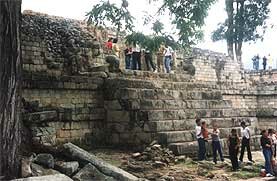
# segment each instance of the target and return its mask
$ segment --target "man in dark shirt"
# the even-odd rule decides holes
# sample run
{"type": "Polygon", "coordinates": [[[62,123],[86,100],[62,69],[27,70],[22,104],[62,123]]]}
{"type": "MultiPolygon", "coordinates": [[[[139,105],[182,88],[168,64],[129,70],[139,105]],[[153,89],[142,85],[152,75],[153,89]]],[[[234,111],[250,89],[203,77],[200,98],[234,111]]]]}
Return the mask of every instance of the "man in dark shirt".
{"type": "Polygon", "coordinates": [[[265,175],[268,177],[272,177],[273,175],[272,176],[271,160],[272,156],[271,145],[271,141],[268,137],[268,132],[265,130],[263,130],[261,134],[262,134],[262,135],[261,139],[260,139],[263,152],[263,153],[265,160],[265,169],[267,174],[265,175]]]}

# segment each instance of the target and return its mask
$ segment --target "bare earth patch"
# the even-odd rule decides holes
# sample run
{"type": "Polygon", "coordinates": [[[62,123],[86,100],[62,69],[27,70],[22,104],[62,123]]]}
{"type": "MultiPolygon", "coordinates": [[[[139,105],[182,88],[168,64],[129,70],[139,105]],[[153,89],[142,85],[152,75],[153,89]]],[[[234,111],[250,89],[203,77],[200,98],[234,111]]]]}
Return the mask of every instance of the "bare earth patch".
{"type": "MultiPolygon", "coordinates": [[[[183,157],[176,157],[176,163],[170,163],[167,165],[159,165],[153,164],[153,161],[137,161],[132,158],[133,153],[127,151],[117,150],[101,149],[92,151],[95,155],[102,159],[131,173],[138,177],[147,179],[153,181],[174,181],[203,181],[210,180],[221,181],[246,180],[250,181],[269,180],[276,180],[272,178],[265,178],[259,177],[260,170],[264,164],[263,156],[260,151],[252,152],[253,157],[255,161],[254,165],[243,163],[240,171],[234,172],[231,171],[231,164],[228,158],[226,158],[224,163],[220,162],[216,165],[211,161],[196,162],[189,158],[183,157]]],[[[243,160],[247,163],[247,157],[243,160]]]]}

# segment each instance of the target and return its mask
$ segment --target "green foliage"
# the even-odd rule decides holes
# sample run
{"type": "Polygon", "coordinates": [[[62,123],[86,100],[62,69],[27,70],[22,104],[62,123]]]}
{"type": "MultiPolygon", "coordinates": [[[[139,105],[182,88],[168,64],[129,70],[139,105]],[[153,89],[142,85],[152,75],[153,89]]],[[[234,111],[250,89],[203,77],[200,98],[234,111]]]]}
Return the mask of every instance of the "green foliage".
{"type": "Polygon", "coordinates": [[[88,20],[88,24],[92,24],[96,26],[106,26],[107,23],[109,23],[117,28],[117,32],[118,34],[124,24],[126,30],[132,31],[133,27],[133,19],[134,19],[127,8],[128,6],[128,1],[124,0],[122,0],[122,4],[121,7],[117,7],[115,4],[111,3],[108,1],[102,1],[98,4],[94,5],[91,11],[87,13],[88,20]]]}
{"type": "Polygon", "coordinates": [[[233,45],[235,45],[235,51],[237,55],[241,56],[242,43],[251,41],[255,42],[260,39],[263,39],[263,37],[267,28],[266,20],[268,19],[268,15],[270,11],[269,9],[269,5],[271,2],[271,0],[242,0],[238,1],[234,0],[226,0],[226,10],[228,17],[226,21],[218,25],[218,29],[213,32],[212,37],[212,41],[217,41],[226,39],[229,47],[233,52],[233,45]]]}
{"type": "MultiPolygon", "coordinates": [[[[244,32],[242,37],[244,42],[253,41],[255,41],[262,38],[264,34],[267,27],[266,23],[266,19],[268,19],[268,15],[270,11],[269,9],[269,5],[271,1],[272,0],[244,0],[244,6],[239,8],[244,8],[241,10],[242,9],[235,10],[234,8],[234,18],[233,16],[234,23],[233,30],[235,34],[229,36],[233,36],[234,41],[238,40],[238,34],[235,33],[240,31],[237,30],[239,29],[244,32]],[[263,31],[258,32],[259,28],[263,29],[261,30],[263,31]],[[244,26],[239,26],[241,24],[244,26]]],[[[227,33],[226,35],[228,23],[226,19],[226,22],[219,24],[219,28],[213,32],[212,39],[215,41],[226,39],[227,33]]],[[[234,6],[237,7],[237,1],[234,1],[234,6]]]]}
{"type": "Polygon", "coordinates": [[[157,34],[163,33],[162,32],[164,28],[164,24],[162,23],[158,20],[156,20],[153,24],[152,30],[157,34]]]}
{"type": "Polygon", "coordinates": [[[142,48],[146,48],[152,52],[154,52],[158,50],[161,45],[162,44],[166,44],[174,49],[178,49],[180,45],[170,36],[169,35],[161,36],[152,36],[144,35],[143,33],[135,32],[125,37],[126,41],[127,44],[134,45],[138,45],[142,47],[142,48]]]}
{"type": "Polygon", "coordinates": [[[172,23],[179,31],[178,30],[178,35],[180,43],[185,47],[191,46],[192,45],[196,43],[200,40],[203,39],[203,32],[201,28],[204,24],[204,20],[207,15],[208,15],[208,11],[210,7],[216,0],[163,0],[163,4],[162,6],[159,10],[160,13],[169,11],[170,15],[172,15],[173,18],[172,23]]]}

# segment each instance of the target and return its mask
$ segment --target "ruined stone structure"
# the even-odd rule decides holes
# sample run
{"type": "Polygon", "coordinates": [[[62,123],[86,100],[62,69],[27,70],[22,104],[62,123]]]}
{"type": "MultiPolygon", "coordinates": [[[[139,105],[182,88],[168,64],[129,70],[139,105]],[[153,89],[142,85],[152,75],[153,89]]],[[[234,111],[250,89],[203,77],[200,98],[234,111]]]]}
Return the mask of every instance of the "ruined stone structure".
{"type": "MultiPolygon", "coordinates": [[[[31,131],[33,142],[42,144],[53,145],[69,141],[83,142],[95,145],[103,144],[119,146],[129,146],[140,147],[149,143],[154,140],[158,140],[162,144],[166,145],[177,154],[193,153],[196,149],[194,130],[196,117],[202,117],[210,126],[215,123],[220,127],[223,144],[226,148],[226,140],[231,128],[239,128],[240,122],[245,121],[252,130],[253,148],[259,148],[258,137],[259,129],[272,127],[276,130],[277,126],[275,119],[277,107],[276,87],[272,81],[263,81],[254,73],[244,73],[239,63],[221,54],[204,50],[194,49],[191,56],[178,55],[178,74],[159,74],[142,71],[124,71],[120,73],[109,73],[104,65],[97,67],[95,63],[102,64],[103,60],[99,54],[102,46],[94,32],[87,28],[80,22],[33,13],[28,13],[23,16],[24,21],[23,26],[22,44],[24,67],[24,75],[23,100],[25,111],[24,122],[31,131]]],[[[271,79],[268,72],[264,75],[260,75],[266,80],[271,79]]]]}

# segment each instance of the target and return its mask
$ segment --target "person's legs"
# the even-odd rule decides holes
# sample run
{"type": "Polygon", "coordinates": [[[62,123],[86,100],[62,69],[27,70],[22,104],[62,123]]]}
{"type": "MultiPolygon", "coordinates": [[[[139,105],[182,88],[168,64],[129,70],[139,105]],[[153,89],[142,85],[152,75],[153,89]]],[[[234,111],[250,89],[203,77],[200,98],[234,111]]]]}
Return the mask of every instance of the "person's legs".
{"type": "Polygon", "coordinates": [[[137,56],[136,52],[133,52],[132,59],[132,70],[136,70],[137,68],[137,56]]]}
{"type": "Polygon", "coordinates": [[[170,73],[171,68],[170,67],[171,59],[168,55],[166,58],[165,56],[165,63],[166,73],[170,73]]]}
{"type": "Polygon", "coordinates": [[[243,137],[241,147],[240,159],[239,159],[242,163],[243,161],[244,153],[246,145],[245,141],[245,137],[244,139],[243,137]]]}
{"type": "Polygon", "coordinates": [[[200,141],[201,143],[200,139],[197,139],[198,143],[198,159],[200,162],[201,158],[201,145],[200,141]]]}
{"type": "Polygon", "coordinates": [[[265,160],[265,167],[266,173],[268,173],[272,174],[271,165],[271,153],[269,149],[263,149],[263,153],[265,160]]]}
{"type": "Polygon", "coordinates": [[[212,145],[213,155],[213,159],[214,163],[217,163],[217,147],[215,146],[217,146],[215,141],[212,141],[212,145]]]}
{"type": "Polygon", "coordinates": [[[151,56],[150,55],[149,62],[154,72],[156,69],[157,69],[155,63],[153,61],[153,57],[151,56]]]}
{"type": "Polygon", "coordinates": [[[222,152],[222,148],[220,142],[218,141],[217,145],[218,143],[218,150],[220,157],[221,161],[224,161],[223,153],[222,152]]]}
{"type": "Polygon", "coordinates": [[[199,161],[206,159],[205,158],[206,150],[205,146],[205,142],[203,138],[199,138],[198,140],[199,150],[199,161]]]}
{"type": "Polygon", "coordinates": [[[248,157],[249,162],[250,161],[254,161],[252,159],[252,156],[250,146],[250,140],[248,139],[247,138],[245,142],[246,142],[247,153],[248,157]]]}
{"type": "Polygon", "coordinates": [[[136,52],[138,53],[137,58],[138,70],[142,70],[141,63],[141,56],[140,52],[136,52]]]}
{"type": "Polygon", "coordinates": [[[229,148],[229,157],[231,161],[232,165],[232,169],[235,170],[236,169],[235,162],[235,157],[234,153],[235,155],[234,150],[235,149],[229,148]]]}
{"type": "Polygon", "coordinates": [[[125,69],[130,69],[130,57],[129,56],[125,56],[125,69]]]}
{"type": "Polygon", "coordinates": [[[149,57],[148,55],[145,55],[145,60],[147,71],[150,71],[150,65],[148,64],[150,64],[149,60],[150,62],[149,57]]]}
{"type": "Polygon", "coordinates": [[[239,149],[235,149],[234,152],[234,163],[235,169],[238,169],[239,168],[238,159],[238,155],[239,149]]]}

